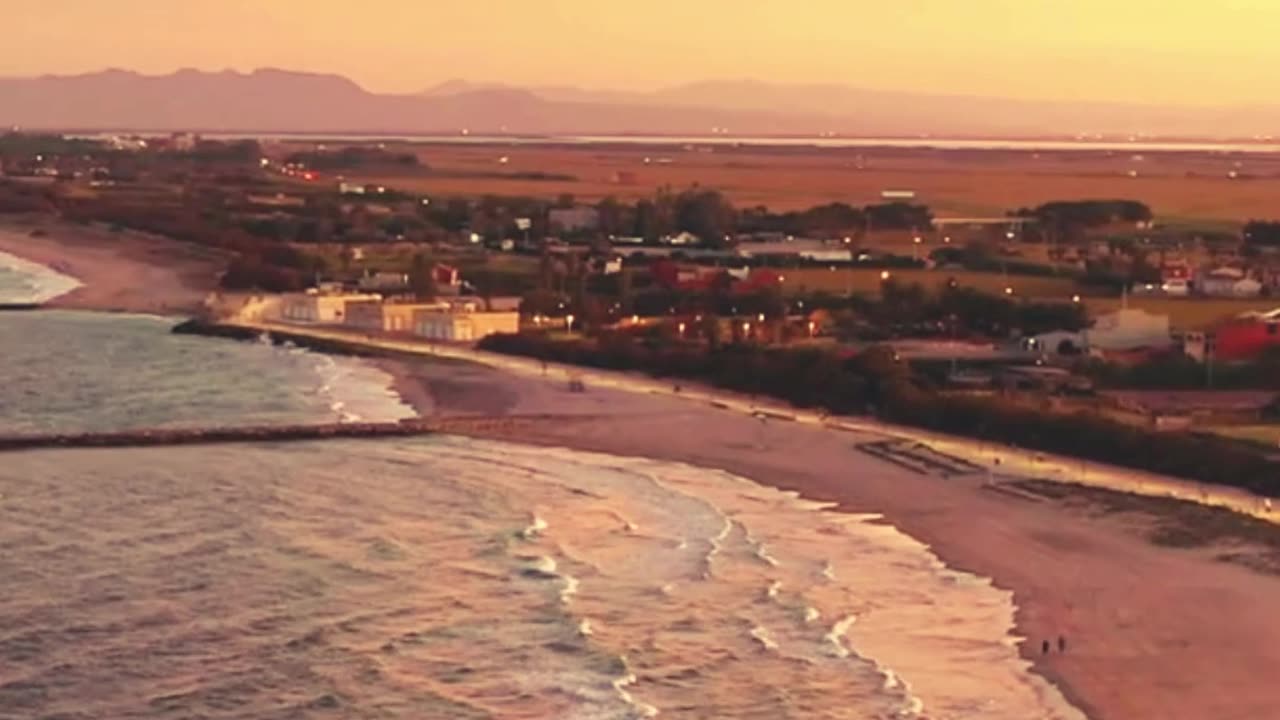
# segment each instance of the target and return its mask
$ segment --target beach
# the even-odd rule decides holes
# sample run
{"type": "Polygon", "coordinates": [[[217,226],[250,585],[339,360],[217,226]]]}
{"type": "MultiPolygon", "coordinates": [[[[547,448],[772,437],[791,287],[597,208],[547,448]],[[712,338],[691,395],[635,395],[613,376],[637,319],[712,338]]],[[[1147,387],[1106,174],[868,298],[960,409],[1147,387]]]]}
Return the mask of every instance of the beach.
{"type": "Polygon", "coordinates": [[[809,427],[778,420],[760,420],[668,396],[635,394],[596,387],[574,394],[555,372],[543,383],[478,366],[395,360],[378,362],[398,377],[398,386],[416,385],[406,396],[427,414],[555,413],[561,421],[512,422],[487,434],[503,440],[683,462],[723,470],[852,512],[879,513],[900,530],[925,543],[949,566],[992,578],[997,586],[1013,591],[1023,655],[1095,720],[1239,718],[1271,717],[1276,712],[1271,670],[1280,660],[1280,623],[1272,610],[1280,600],[1280,577],[1216,559],[1222,548],[1177,549],[1153,545],[1146,532],[1155,520],[1138,513],[1107,513],[1042,497],[1012,495],[984,489],[982,478],[923,476],[864,455],[853,446],[874,436],[809,427]],[[1051,652],[1042,655],[1041,642],[1050,641],[1051,652]],[[1058,651],[1058,638],[1065,640],[1066,652],[1058,651]]]}
{"type": "MultiPolygon", "coordinates": [[[[1012,593],[1022,654],[1074,704],[1096,720],[1239,718],[1272,717],[1275,713],[1272,668],[1280,663],[1280,623],[1273,611],[1280,599],[1280,577],[1262,567],[1222,561],[1221,555],[1257,552],[1239,544],[1175,548],[1154,544],[1148,536],[1160,518],[1144,512],[1115,512],[1073,499],[1068,485],[1063,497],[993,490],[982,477],[921,474],[859,452],[857,444],[882,438],[873,431],[841,431],[773,418],[762,420],[675,395],[625,391],[589,385],[585,392],[570,392],[564,373],[554,368],[543,378],[522,376],[459,360],[374,360],[395,379],[392,387],[424,417],[514,416],[483,431],[485,439],[677,462],[721,470],[852,513],[874,514],[929,547],[949,567],[991,579],[997,587],[1012,593]],[[554,419],[520,420],[516,415],[544,415],[554,419]]],[[[55,228],[45,237],[31,237],[29,225],[0,230],[0,250],[59,267],[85,284],[54,302],[61,307],[170,314],[197,305],[211,284],[205,263],[186,254],[186,247],[140,237],[121,240],[106,231],[55,228]]]]}
{"type": "Polygon", "coordinates": [[[80,286],[45,303],[46,307],[165,315],[190,314],[201,306],[208,293],[216,289],[225,261],[216,251],[130,231],[113,231],[104,227],[72,224],[48,218],[5,219],[0,222],[0,251],[49,267],[80,282],[80,286]]]}

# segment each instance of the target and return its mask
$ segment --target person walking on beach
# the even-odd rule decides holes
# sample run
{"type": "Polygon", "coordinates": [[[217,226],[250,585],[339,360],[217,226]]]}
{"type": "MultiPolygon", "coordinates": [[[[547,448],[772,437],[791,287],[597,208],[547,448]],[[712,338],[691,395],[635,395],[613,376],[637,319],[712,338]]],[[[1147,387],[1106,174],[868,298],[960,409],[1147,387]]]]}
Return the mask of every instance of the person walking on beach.
{"type": "Polygon", "coordinates": [[[1047,639],[1042,641],[1042,655],[1047,655],[1050,651],[1050,643],[1047,639]]]}
{"type": "Polygon", "coordinates": [[[1066,641],[1064,635],[1059,635],[1057,644],[1058,646],[1058,650],[1060,653],[1064,653],[1066,649],[1066,641]]]}

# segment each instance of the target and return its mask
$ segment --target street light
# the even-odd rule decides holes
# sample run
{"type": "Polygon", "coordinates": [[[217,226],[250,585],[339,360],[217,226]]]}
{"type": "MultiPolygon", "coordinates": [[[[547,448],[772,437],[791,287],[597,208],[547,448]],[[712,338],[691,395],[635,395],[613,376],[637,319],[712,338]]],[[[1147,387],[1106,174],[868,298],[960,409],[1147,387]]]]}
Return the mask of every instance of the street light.
{"type": "Polygon", "coordinates": [[[816,323],[813,321],[808,321],[808,328],[809,334],[811,338],[814,336],[816,328],[816,323]]]}
{"type": "Polygon", "coordinates": [[[880,274],[880,279],[883,281],[887,281],[891,277],[891,273],[887,270],[883,270],[880,274]]]}
{"type": "Polygon", "coordinates": [[[684,335],[686,329],[686,325],[683,321],[678,324],[678,333],[680,336],[684,335]]]}
{"type": "Polygon", "coordinates": [[[765,315],[763,313],[759,313],[761,314],[758,314],[757,319],[759,322],[763,323],[765,319],[765,315]]]}
{"type": "Polygon", "coordinates": [[[639,320],[639,316],[635,314],[634,313],[630,321],[634,324],[638,324],[639,320]]]}
{"type": "Polygon", "coordinates": [[[1079,303],[1081,300],[1080,295],[1076,294],[1072,296],[1072,302],[1075,303],[1079,303]]]}
{"type": "Polygon", "coordinates": [[[566,316],[566,330],[570,332],[572,331],[572,326],[575,319],[574,315],[570,314],[566,316]]]}
{"type": "Polygon", "coordinates": [[[1007,295],[1012,295],[1014,294],[1014,290],[1011,286],[1006,286],[1003,292],[1007,295]]]}

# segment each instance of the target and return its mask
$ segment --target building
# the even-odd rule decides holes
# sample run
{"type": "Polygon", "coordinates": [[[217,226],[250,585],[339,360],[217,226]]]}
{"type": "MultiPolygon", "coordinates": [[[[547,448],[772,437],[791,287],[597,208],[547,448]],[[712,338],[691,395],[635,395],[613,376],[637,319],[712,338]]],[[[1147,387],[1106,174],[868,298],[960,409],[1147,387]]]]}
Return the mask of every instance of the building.
{"type": "Polygon", "coordinates": [[[1242,269],[1230,267],[1220,267],[1201,275],[1196,282],[1196,289],[1203,295],[1215,297],[1256,297],[1262,291],[1262,283],[1250,277],[1242,269]]]}
{"type": "Polygon", "coordinates": [[[279,314],[284,321],[297,323],[340,324],[346,321],[346,306],[348,302],[377,302],[381,300],[380,296],[371,294],[324,293],[313,290],[302,293],[290,293],[283,296],[279,308],[279,314]]]}
{"type": "Polygon", "coordinates": [[[852,251],[844,244],[829,244],[819,240],[808,240],[801,239],[779,242],[740,242],[736,248],[737,255],[745,258],[792,257],[808,261],[825,263],[838,262],[846,263],[854,261],[852,251]]]}
{"type": "Polygon", "coordinates": [[[473,342],[496,333],[515,333],[519,331],[520,317],[517,311],[484,311],[473,303],[456,303],[442,308],[424,309],[414,312],[413,333],[432,340],[447,342],[473,342]]]}
{"type": "Polygon", "coordinates": [[[551,227],[562,232],[576,232],[593,231],[599,229],[599,213],[594,207],[586,206],[576,206],[569,208],[555,208],[550,210],[548,216],[548,222],[551,227]]]}
{"type": "Polygon", "coordinates": [[[369,331],[400,332],[413,332],[415,328],[415,312],[448,309],[450,304],[441,302],[421,303],[405,303],[385,302],[381,300],[362,300],[347,303],[344,323],[351,327],[369,331]]]}
{"type": "Polygon", "coordinates": [[[1140,309],[1122,308],[1113,312],[1098,316],[1092,326],[1082,333],[1084,344],[1089,350],[1114,351],[1132,350],[1139,348],[1161,348],[1169,346],[1173,343],[1168,316],[1149,313],[1140,309]]]}
{"type": "Polygon", "coordinates": [[[357,287],[362,291],[388,294],[408,291],[410,284],[408,275],[404,273],[380,272],[367,272],[357,282],[357,287]]]}
{"type": "Polygon", "coordinates": [[[1232,319],[1216,327],[1212,335],[1212,355],[1214,359],[1225,361],[1244,361],[1253,359],[1269,348],[1280,344],[1280,309],[1264,313],[1247,313],[1232,319]]]}

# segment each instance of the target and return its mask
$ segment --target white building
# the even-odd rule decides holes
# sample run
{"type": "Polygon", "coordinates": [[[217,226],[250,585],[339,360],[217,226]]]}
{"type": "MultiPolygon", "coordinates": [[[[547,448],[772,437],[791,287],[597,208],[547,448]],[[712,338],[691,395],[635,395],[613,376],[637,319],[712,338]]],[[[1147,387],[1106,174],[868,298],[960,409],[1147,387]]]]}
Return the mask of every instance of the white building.
{"type": "Polygon", "coordinates": [[[371,294],[333,293],[323,293],[313,290],[303,293],[290,293],[283,296],[279,308],[280,318],[287,322],[321,324],[339,324],[346,321],[346,303],[367,301],[380,302],[380,296],[371,294]]]}
{"type": "Polygon", "coordinates": [[[1197,282],[1197,289],[1204,295],[1216,297],[1256,297],[1261,293],[1262,285],[1259,281],[1247,276],[1243,271],[1236,268],[1222,267],[1201,275],[1197,282]]]}
{"type": "Polygon", "coordinates": [[[1091,327],[1081,333],[1085,346],[1091,350],[1121,351],[1142,348],[1166,347],[1172,344],[1169,320],[1168,316],[1149,313],[1140,309],[1122,308],[1113,312],[1098,316],[1091,327]]]}
{"type": "Polygon", "coordinates": [[[456,304],[445,308],[420,310],[414,314],[414,333],[425,338],[445,342],[473,342],[495,333],[515,333],[519,331],[520,316],[516,311],[486,312],[478,309],[475,305],[469,303],[464,305],[456,304]]]}

